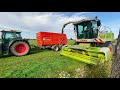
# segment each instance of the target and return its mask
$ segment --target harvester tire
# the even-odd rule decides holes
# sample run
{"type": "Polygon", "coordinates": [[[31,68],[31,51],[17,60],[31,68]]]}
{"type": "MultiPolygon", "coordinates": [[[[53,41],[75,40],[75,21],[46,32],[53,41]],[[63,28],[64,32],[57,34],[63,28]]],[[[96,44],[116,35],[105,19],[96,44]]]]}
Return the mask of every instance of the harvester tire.
{"type": "Polygon", "coordinates": [[[23,41],[17,41],[19,42],[14,42],[10,47],[10,51],[13,55],[18,56],[22,56],[28,54],[30,50],[30,48],[29,44],[23,41]]]}
{"type": "Polygon", "coordinates": [[[112,57],[114,52],[113,45],[111,42],[108,47],[110,49],[111,55],[112,57]]]}
{"type": "Polygon", "coordinates": [[[113,45],[111,42],[105,42],[107,43],[103,44],[103,47],[108,47],[110,49],[111,55],[112,56],[114,52],[113,45]]]}

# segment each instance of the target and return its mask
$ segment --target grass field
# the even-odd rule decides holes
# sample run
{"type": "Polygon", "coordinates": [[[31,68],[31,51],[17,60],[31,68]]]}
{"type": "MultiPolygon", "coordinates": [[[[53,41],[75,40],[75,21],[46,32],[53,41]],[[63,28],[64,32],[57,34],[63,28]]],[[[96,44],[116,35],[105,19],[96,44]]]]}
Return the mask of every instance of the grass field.
{"type": "MultiPolygon", "coordinates": [[[[111,68],[111,61],[108,62],[103,65],[95,66],[91,66],[80,62],[63,56],[60,56],[59,52],[55,52],[51,50],[47,49],[42,50],[37,51],[35,50],[31,51],[29,55],[24,56],[20,57],[12,56],[2,56],[0,59],[0,78],[104,78],[109,77],[111,68]]],[[[31,44],[37,45],[37,42],[35,40],[31,40],[30,43],[31,44]]],[[[73,41],[69,40],[68,44],[73,44],[73,41]]]]}

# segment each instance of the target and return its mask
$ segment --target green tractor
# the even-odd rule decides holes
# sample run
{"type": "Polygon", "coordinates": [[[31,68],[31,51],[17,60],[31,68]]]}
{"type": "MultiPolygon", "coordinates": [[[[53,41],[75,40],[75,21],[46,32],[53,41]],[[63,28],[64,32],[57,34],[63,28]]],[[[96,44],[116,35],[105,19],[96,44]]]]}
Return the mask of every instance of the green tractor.
{"type": "Polygon", "coordinates": [[[11,54],[15,55],[16,56],[22,56],[28,54],[30,50],[30,46],[28,40],[24,39],[22,39],[21,35],[21,31],[11,30],[3,30],[1,31],[0,32],[0,54],[6,55],[11,54]]]}
{"type": "Polygon", "coordinates": [[[89,64],[97,65],[99,63],[104,63],[106,61],[110,60],[113,54],[114,48],[112,42],[113,40],[114,42],[114,33],[112,33],[111,29],[106,27],[102,27],[101,22],[96,16],[95,18],[91,19],[83,19],[79,21],[75,21],[66,23],[64,24],[62,29],[62,33],[64,33],[64,30],[65,26],[72,23],[74,26],[74,30],[76,38],[75,41],[75,45],[68,45],[61,50],[60,54],[67,57],[72,58],[79,61],[89,64]]]}

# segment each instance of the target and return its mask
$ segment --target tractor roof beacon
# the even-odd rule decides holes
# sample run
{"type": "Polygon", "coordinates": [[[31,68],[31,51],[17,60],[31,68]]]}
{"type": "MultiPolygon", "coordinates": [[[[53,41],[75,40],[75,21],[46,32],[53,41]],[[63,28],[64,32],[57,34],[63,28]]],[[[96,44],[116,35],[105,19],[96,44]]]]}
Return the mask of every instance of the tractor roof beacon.
{"type": "Polygon", "coordinates": [[[4,30],[0,31],[0,54],[6,54],[4,55],[8,54],[6,55],[11,54],[12,54],[16,56],[22,56],[28,54],[30,50],[30,46],[28,40],[24,39],[22,39],[21,32],[22,31],[14,30],[4,30]]]}
{"type": "Polygon", "coordinates": [[[106,27],[101,25],[101,21],[96,17],[94,18],[84,19],[77,21],[71,21],[64,24],[62,28],[62,33],[64,33],[64,30],[65,26],[72,23],[74,26],[74,32],[76,37],[75,41],[75,45],[68,45],[67,47],[63,48],[60,54],[74,59],[82,62],[90,64],[94,64],[95,65],[99,63],[99,61],[102,62],[109,60],[111,58],[113,51],[113,47],[112,42],[114,39],[114,33],[112,33],[110,28],[106,27]]]}

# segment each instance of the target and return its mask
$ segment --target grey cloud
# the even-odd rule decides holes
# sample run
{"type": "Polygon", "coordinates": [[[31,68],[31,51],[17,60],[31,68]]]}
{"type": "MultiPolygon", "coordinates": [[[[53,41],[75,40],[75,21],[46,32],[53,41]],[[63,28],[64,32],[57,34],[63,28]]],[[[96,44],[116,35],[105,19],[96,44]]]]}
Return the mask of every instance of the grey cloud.
{"type": "MultiPolygon", "coordinates": [[[[31,32],[35,34],[37,32],[42,31],[55,32],[59,32],[60,34],[62,26],[65,22],[75,20],[81,19],[86,17],[82,16],[77,16],[80,15],[80,13],[77,15],[76,14],[71,16],[67,16],[62,12],[57,12],[59,13],[53,12],[0,12],[0,29],[4,28],[8,28],[13,29],[11,28],[16,29],[18,29],[24,32],[29,32],[31,33],[31,32]]],[[[72,32],[66,31],[66,34],[68,34],[68,38],[72,37],[73,34],[70,33],[72,32]]],[[[32,36],[28,34],[28,35],[25,35],[29,38],[33,38],[33,36],[34,36],[34,37],[35,39],[35,35],[34,35],[32,36]]],[[[68,26],[68,29],[72,27],[70,26],[68,26]]]]}

